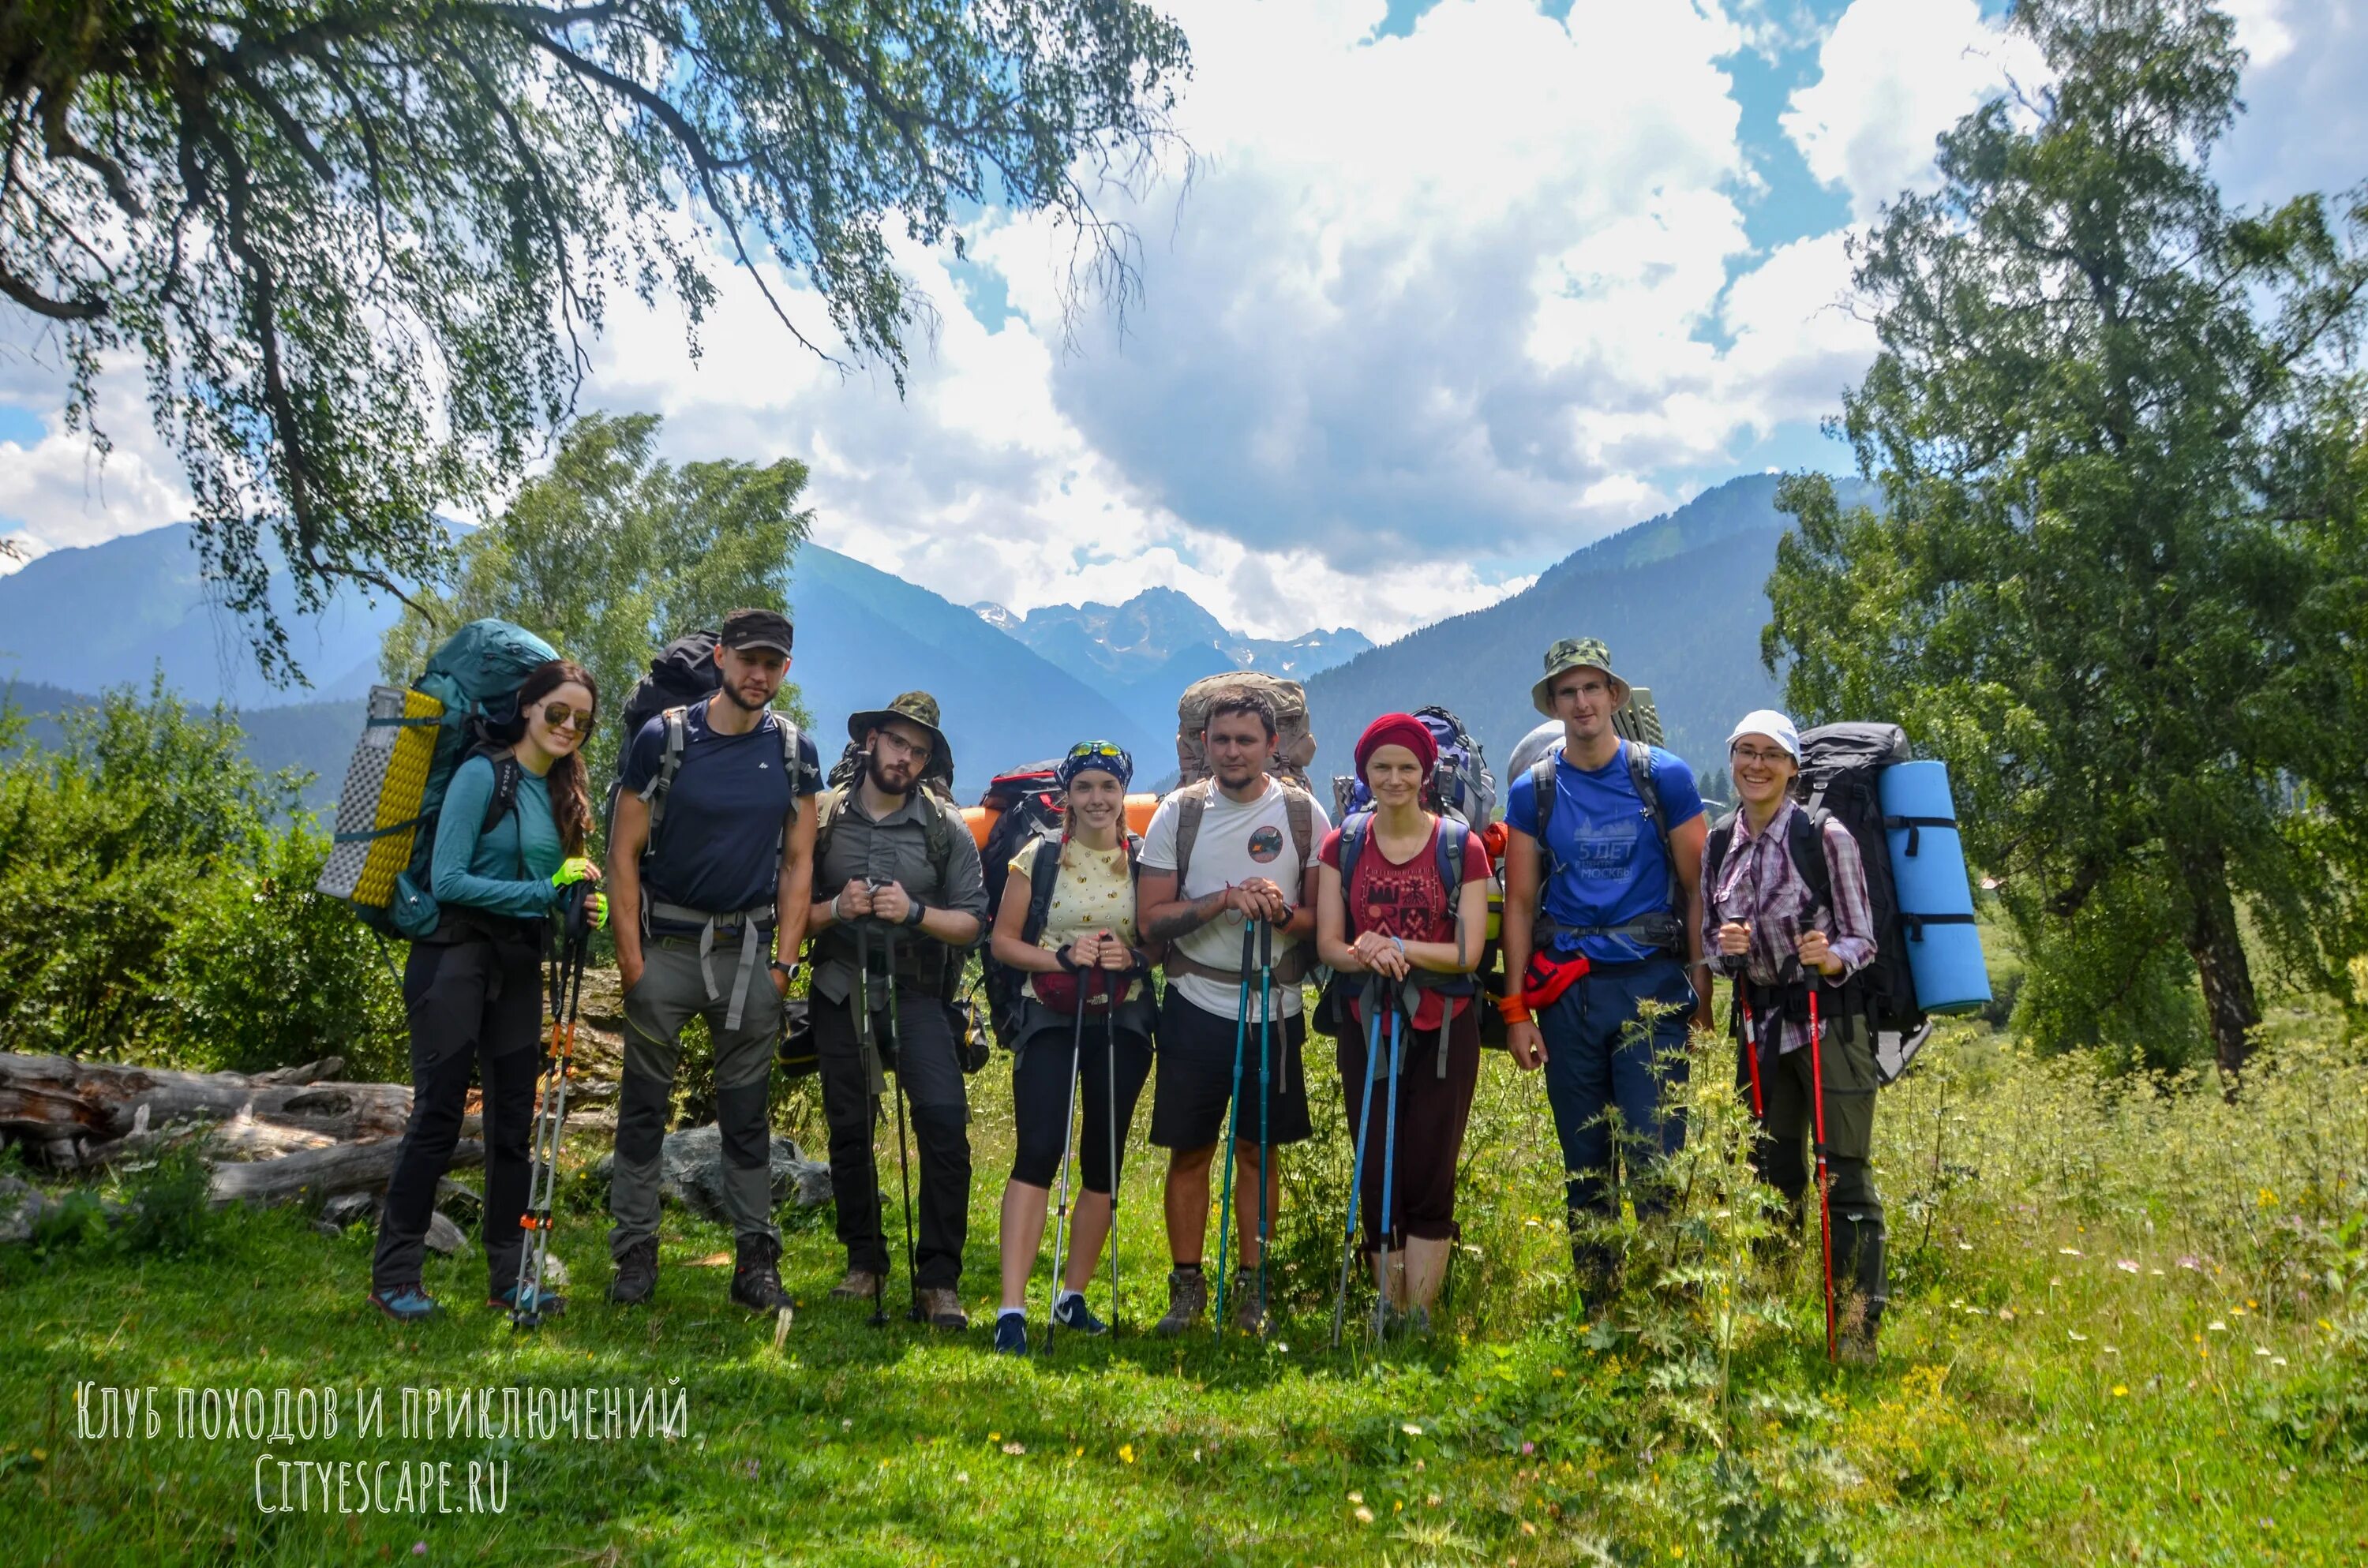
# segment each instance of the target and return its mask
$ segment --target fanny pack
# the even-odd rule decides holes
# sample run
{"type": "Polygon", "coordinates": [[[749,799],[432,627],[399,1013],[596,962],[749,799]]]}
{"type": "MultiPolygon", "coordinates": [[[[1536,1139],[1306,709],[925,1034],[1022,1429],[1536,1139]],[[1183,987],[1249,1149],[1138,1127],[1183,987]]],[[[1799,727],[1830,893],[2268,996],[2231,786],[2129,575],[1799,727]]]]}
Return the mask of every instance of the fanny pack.
{"type": "Polygon", "coordinates": [[[1576,982],[1588,974],[1592,965],[1584,953],[1560,957],[1542,949],[1531,953],[1522,978],[1521,1000],[1534,1011],[1554,1004],[1576,982]]]}
{"type": "Polygon", "coordinates": [[[1035,999],[1049,1010],[1064,1016],[1102,1014],[1133,998],[1136,978],[1149,970],[1148,960],[1137,951],[1135,966],[1126,971],[1082,970],[1070,966],[1065,949],[1057,952],[1063,967],[1060,971],[1031,974],[1035,999]],[[1088,974],[1104,976],[1103,983],[1088,985],[1088,974]]]}

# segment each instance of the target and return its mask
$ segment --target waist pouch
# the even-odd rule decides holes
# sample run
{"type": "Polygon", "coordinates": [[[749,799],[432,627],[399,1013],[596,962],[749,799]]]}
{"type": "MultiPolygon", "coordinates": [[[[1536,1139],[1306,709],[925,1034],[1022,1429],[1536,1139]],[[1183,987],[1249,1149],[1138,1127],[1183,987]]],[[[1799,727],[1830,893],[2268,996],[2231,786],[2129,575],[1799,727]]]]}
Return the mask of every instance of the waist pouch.
{"type": "Polygon", "coordinates": [[[1096,1017],[1132,999],[1134,994],[1133,971],[1090,971],[1110,976],[1113,984],[1087,986],[1087,971],[1063,971],[1055,972],[1032,973],[1034,999],[1048,1009],[1067,1017],[1080,1012],[1096,1017]]]}
{"type": "Polygon", "coordinates": [[[1592,964],[1583,953],[1561,957],[1541,949],[1531,954],[1523,974],[1521,994],[1522,1002],[1534,1010],[1552,1006],[1577,982],[1589,973],[1592,964]]]}

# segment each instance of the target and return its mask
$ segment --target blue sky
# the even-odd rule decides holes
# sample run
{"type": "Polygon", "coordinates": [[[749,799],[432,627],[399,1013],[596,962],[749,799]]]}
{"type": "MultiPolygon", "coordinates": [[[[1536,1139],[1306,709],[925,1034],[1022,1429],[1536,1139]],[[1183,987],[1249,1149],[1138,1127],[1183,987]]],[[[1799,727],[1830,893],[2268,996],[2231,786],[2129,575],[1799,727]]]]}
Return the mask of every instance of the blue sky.
{"type": "MultiPolygon", "coordinates": [[[[664,412],[672,456],[807,460],[819,540],[961,601],[994,597],[1020,609],[1167,585],[1190,592],[1231,624],[1263,635],[1350,624],[1381,637],[1501,597],[1567,551],[1742,471],[1847,464],[1817,427],[1872,352],[1866,328],[1835,307],[1848,288],[1843,237],[1899,189],[1928,181],[1932,137],[2030,62],[1998,35],[1996,0],[1174,0],[1197,64],[1177,121],[1195,162],[1099,199],[1136,231],[1139,290],[1119,307],[1070,283],[1070,241],[1043,220],[989,210],[969,223],[970,260],[900,249],[900,261],[937,309],[901,402],[882,374],[837,375],[790,344],[745,278],[732,278],[695,363],[672,306],[612,317],[584,404],[664,412]]],[[[111,376],[103,414],[117,451],[102,469],[58,420],[58,376],[42,353],[10,352],[26,324],[0,313],[0,529],[50,550],[173,521],[187,502],[179,474],[147,428],[136,366],[111,376]]],[[[2362,0],[2237,0],[2253,110],[2217,164],[2239,199],[2349,186],[2367,176],[2368,21],[2362,0]]],[[[792,310],[819,324],[819,304],[787,279],[792,310]]]]}

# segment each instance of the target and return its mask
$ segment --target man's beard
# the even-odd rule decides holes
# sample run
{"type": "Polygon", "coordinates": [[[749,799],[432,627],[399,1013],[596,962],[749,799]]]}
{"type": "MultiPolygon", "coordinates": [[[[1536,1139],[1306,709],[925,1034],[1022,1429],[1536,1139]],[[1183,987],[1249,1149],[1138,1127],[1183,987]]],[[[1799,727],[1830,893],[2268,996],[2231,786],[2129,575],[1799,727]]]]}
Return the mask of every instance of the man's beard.
{"type": "Polygon", "coordinates": [[[869,781],[876,790],[884,795],[901,795],[909,791],[913,787],[915,780],[909,778],[901,782],[892,782],[886,775],[886,766],[875,752],[866,762],[866,771],[869,781]]]}
{"type": "Polygon", "coordinates": [[[763,711],[769,704],[769,698],[753,702],[743,697],[736,687],[727,682],[720,689],[729,701],[745,711],[763,711]]]}

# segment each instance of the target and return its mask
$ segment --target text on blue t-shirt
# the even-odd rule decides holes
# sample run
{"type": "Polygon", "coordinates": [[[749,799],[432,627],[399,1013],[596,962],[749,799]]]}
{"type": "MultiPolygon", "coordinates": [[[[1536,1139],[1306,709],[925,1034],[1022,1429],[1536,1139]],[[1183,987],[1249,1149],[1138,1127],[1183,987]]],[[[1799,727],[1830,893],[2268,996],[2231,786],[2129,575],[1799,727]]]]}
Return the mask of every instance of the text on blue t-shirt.
{"type": "MultiPolygon", "coordinates": [[[[1624,739],[1611,764],[1597,770],[1581,769],[1554,748],[1556,792],[1543,851],[1549,868],[1542,901],[1545,916],[1560,928],[1552,943],[1558,951],[1580,951],[1595,961],[1634,961],[1652,955],[1653,949],[1629,937],[1570,935],[1574,928],[1616,926],[1662,913],[1685,914],[1670,908],[1670,860],[1632,778],[1624,739]]],[[[1668,826],[1671,831],[1702,814],[1703,806],[1691,767],[1672,752],[1652,746],[1649,767],[1668,826]]],[[[1510,826],[1535,837],[1538,816],[1533,778],[1526,769],[1508,789],[1506,818],[1510,826]]]]}

